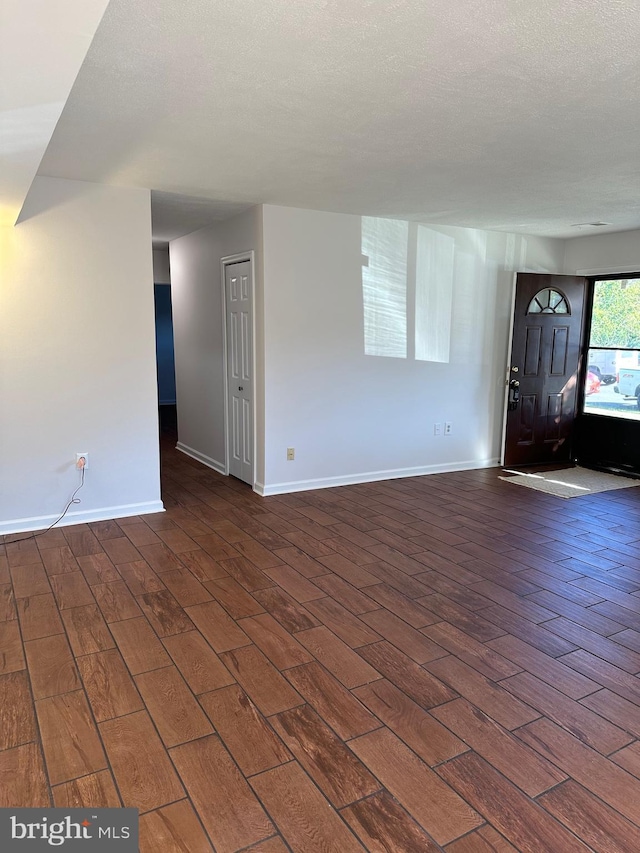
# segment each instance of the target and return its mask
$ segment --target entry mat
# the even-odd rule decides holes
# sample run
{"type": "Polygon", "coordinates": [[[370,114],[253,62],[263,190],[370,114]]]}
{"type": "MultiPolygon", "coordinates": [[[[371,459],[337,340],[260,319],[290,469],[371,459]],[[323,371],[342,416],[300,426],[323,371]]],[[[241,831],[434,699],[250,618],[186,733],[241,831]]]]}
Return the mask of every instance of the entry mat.
{"type": "Polygon", "coordinates": [[[628,488],[640,486],[640,480],[578,467],[534,473],[519,472],[512,476],[500,476],[502,480],[564,498],[570,498],[612,490],[628,488]]]}

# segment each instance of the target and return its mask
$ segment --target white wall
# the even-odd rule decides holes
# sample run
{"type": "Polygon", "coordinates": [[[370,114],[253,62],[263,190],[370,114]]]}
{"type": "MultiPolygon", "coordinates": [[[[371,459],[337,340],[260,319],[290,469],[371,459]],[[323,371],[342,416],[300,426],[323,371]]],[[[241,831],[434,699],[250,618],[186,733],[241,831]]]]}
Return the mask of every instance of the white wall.
{"type": "Polygon", "coordinates": [[[171,284],[171,279],[169,257],[169,249],[167,248],[158,249],[154,248],[152,253],[153,263],[153,279],[156,284],[171,284]]]}
{"type": "MultiPolygon", "coordinates": [[[[257,434],[259,448],[263,446],[262,389],[262,212],[260,207],[254,207],[240,215],[172,241],[170,249],[178,421],[178,448],[221,472],[225,469],[224,370],[222,299],[220,259],[224,257],[252,250],[255,254],[256,302],[255,308],[257,335],[255,343],[259,374],[256,378],[256,411],[259,415],[257,434]]],[[[261,452],[257,459],[257,473],[262,477],[263,461],[261,452]]]]}
{"type": "Polygon", "coordinates": [[[75,468],[75,452],[88,452],[91,460],[79,507],[72,507],[67,523],[162,510],[160,499],[150,203],[149,191],[46,178],[35,178],[20,225],[0,228],[0,532],[36,529],[49,525],[61,512],[80,478],[75,468]]]}
{"type": "Polygon", "coordinates": [[[596,275],[601,273],[606,274],[612,272],[640,272],[640,230],[632,231],[597,235],[580,238],[575,238],[565,241],[564,273],[569,274],[579,272],[596,275]]]}
{"type": "MultiPolygon", "coordinates": [[[[564,241],[429,225],[421,251],[421,267],[428,267],[425,246],[434,246],[430,274],[439,301],[449,288],[451,314],[448,344],[449,362],[416,361],[410,340],[407,359],[365,355],[364,338],[360,217],[264,205],[263,210],[264,268],[265,400],[265,472],[259,488],[267,494],[352,482],[496,464],[500,448],[507,343],[514,269],[558,273],[562,268],[564,241]],[[454,425],[452,435],[434,437],[433,425],[449,421],[454,425]],[[286,447],[295,447],[296,461],[286,462],[286,447]],[[442,251],[443,241],[448,243],[450,251],[442,251]]],[[[413,328],[415,301],[408,293],[408,326],[413,328]]]]}

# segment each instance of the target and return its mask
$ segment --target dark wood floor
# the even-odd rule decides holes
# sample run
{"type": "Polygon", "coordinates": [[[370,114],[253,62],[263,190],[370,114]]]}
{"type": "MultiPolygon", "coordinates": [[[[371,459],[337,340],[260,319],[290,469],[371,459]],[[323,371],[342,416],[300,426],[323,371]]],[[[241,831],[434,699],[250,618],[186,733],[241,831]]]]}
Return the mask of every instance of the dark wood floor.
{"type": "Polygon", "coordinates": [[[241,484],[218,475],[166,446],[162,469],[167,513],[60,529],[24,542],[0,544],[0,806],[132,805],[141,812],[141,851],[298,851],[302,853],[369,851],[470,853],[640,852],[640,489],[629,489],[566,501],[504,483],[497,469],[391,481],[261,499],[241,484]]]}

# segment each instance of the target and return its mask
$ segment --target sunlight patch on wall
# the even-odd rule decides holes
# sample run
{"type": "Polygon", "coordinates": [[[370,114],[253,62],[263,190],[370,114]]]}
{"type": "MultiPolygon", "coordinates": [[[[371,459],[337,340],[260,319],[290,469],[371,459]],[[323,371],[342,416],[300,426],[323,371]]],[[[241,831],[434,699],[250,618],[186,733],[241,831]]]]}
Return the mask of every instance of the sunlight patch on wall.
{"type": "Polygon", "coordinates": [[[370,217],[362,217],[362,250],[363,259],[362,274],[364,317],[364,347],[366,355],[407,358],[407,265],[409,222],[370,217]]]}
{"type": "Polygon", "coordinates": [[[455,242],[453,238],[419,224],[417,230],[415,306],[415,360],[449,363],[450,358],[451,325],[454,277],[455,242]]]}

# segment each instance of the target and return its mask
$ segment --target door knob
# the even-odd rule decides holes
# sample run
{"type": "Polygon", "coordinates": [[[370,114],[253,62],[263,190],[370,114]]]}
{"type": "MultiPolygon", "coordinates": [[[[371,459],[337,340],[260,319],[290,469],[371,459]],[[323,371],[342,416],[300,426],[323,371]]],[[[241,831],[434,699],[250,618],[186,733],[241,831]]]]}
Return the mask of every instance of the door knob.
{"type": "Polygon", "coordinates": [[[241,391],[243,391],[243,389],[244,391],[243,386],[238,386],[238,390],[241,391]]]}
{"type": "Polygon", "coordinates": [[[512,372],[517,373],[519,370],[520,369],[516,366],[512,366],[511,369],[512,372]]]}

